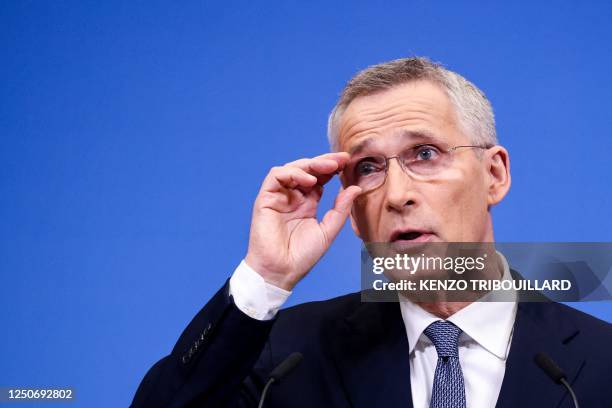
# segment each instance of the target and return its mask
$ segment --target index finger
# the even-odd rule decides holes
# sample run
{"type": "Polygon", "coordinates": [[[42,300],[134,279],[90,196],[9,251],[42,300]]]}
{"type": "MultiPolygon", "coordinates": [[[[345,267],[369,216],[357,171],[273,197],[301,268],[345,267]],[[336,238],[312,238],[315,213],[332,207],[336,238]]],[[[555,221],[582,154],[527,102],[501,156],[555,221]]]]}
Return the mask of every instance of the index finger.
{"type": "Polygon", "coordinates": [[[305,158],[286,163],[287,166],[293,166],[301,168],[306,171],[308,171],[308,164],[315,163],[328,160],[334,161],[338,164],[338,168],[342,168],[350,158],[349,154],[346,152],[330,152],[332,153],[327,153],[311,158],[305,158]]]}
{"type": "Polygon", "coordinates": [[[288,166],[297,167],[317,177],[318,181],[318,184],[322,185],[328,182],[332,177],[343,169],[350,157],[348,153],[344,152],[333,152],[306,159],[301,159],[285,164],[288,166]]]}

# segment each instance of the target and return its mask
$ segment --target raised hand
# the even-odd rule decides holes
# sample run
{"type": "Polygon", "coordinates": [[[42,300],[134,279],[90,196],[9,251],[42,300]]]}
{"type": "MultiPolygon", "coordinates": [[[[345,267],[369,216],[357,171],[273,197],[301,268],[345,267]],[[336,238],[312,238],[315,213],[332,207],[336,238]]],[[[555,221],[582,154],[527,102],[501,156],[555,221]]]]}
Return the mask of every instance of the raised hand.
{"type": "Polygon", "coordinates": [[[289,291],[304,277],[327,250],[344,224],[354,200],[362,190],[353,185],[340,191],[336,198],[334,207],[328,211],[320,222],[316,218],[317,210],[323,191],[323,185],[344,167],[349,158],[348,153],[341,152],[325,154],[314,158],[297,160],[280,167],[273,167],[264,180],[254,205],[246,263],[257,272],[268,282],[289,291]]]}

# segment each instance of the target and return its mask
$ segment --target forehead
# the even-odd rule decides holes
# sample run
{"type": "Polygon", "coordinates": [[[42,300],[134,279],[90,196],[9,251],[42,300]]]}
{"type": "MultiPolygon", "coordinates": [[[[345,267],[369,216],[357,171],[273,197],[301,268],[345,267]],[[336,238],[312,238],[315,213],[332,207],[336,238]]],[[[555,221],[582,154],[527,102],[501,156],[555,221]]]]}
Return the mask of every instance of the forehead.
{"type": "Polygon", "coordinates": [[[397,86],[381,92],[370,95],[355,98],[347,107],[341,117],[339,129],[339,144],[342,151],[349,151],[358,144],[370,139],[374,142],[399,134],[429,135],[435,138],[449,143],[456,142],[464,137],[458,129],[454,107],[445,92],[437,85],[429,81],[416,81],[397,86]]]}

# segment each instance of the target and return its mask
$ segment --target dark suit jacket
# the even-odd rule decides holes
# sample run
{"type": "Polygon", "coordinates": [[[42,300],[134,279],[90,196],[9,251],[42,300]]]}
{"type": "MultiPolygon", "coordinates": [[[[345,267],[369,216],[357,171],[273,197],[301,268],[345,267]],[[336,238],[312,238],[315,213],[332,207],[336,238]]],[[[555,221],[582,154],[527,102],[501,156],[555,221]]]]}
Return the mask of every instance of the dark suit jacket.
{"type": "MultiPolygon", "coordinates": [[[[396,303],[362,303],[358,292],[326,301],[307,303],[280,311],[273,321],[259,321],[246,316],[234,305],[226,284],[195,317],[180,337],[171,354],[155,364],[144,377],[133,400],[132,407],[195,407],[256,406],[263,386],[271,370],[291,353],[299,350],[305,359],[293,372],[271,387],[266,400],[266,407],[412,407],[408,342],[399,307],[396,303]]],[[[558,303],[543,303],[519,303],[508,361],[497,407],[572,407],[571,399],[563,387],[554,383],[532,360],[537,352],[546,352],[564,370],[578,397],[582,407],[612,407],[612,351],[612,325],[558,303]]]]}

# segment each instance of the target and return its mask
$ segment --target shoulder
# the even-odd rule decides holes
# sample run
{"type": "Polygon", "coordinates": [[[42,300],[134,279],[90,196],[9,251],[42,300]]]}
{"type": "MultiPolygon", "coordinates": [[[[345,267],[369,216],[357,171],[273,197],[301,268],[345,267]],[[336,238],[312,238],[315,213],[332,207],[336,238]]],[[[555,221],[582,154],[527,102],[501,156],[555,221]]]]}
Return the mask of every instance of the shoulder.
{"type": "Polygon", "coordinates": [[[535,302],[531,303],[519,303],[519,309],[524,314],[531,317],[535,321],[540,322],[541,325],[551,332],[580,333],[582,338],[598,343],[608,342],[612,341],[612,324],[602,320],[564,304],[555,302],[535,302]]]}
{"type": "Polygon", "coordinates": [[[279,313],[278,323],[283,324],[319,324],[325,321],[329,321],[348,316],[361,306],[361,297],[359,292],[355,292],[326,300],[307,302],[281,310],[279,313]]]}
{"type": "Polygon", "coordinates": [[[270,335],[270,342],[276,354],[282,355],[296,350],[305,352],[324,349],[332,336],[338,323],[355,312],[361,306],[361,298],[359,293],[352,293],[327,300],[308,302],[280,310],[278,314],[270,335]]]}

